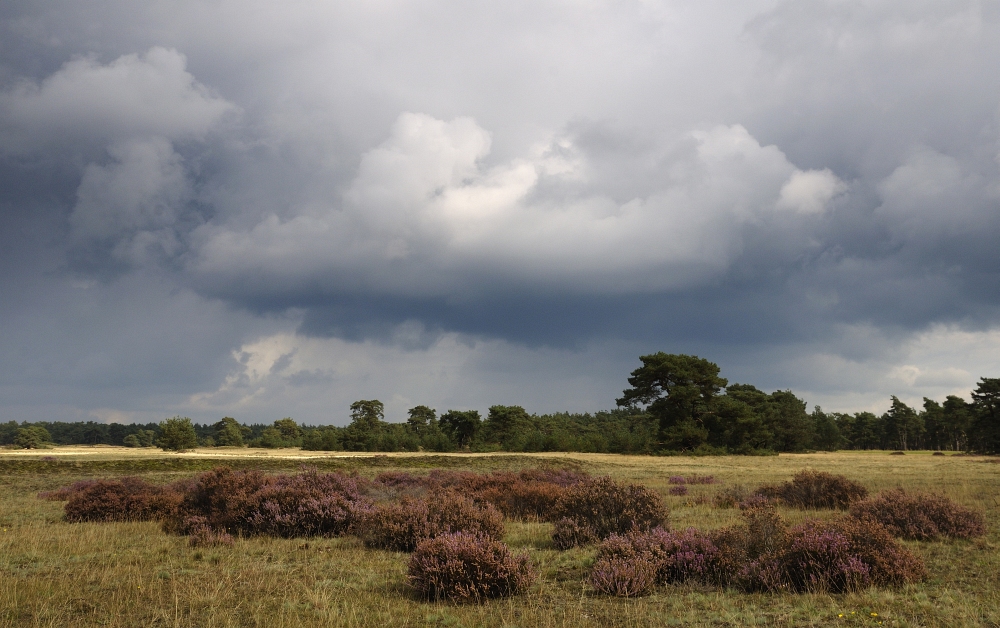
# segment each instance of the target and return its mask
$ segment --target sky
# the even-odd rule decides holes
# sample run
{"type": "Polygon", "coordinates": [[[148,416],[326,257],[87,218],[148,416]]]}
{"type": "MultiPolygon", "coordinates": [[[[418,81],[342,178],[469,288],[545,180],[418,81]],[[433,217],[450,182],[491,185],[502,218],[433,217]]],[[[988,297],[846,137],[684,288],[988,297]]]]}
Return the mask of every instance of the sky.
{"type": "Polygon", "coordinates": [[[885,411],[893,394],[911,404],[969,393],[980,377],[1000,377],[1000,1],[895,0],[667,1],[346,2],[10,0],[0,4],[0,384],[0,420],[158,421],[178,414],[208,423],[229,415],[249,424],[287,417],[309,424],[347,424],[351,401],[379,398],[393,422],[419,403],[443,410],[520,404],[530,412],[611,410],[642,355],[659,351],[699,355],[718,364],[729,381],[789,391],[829,411],[885,411]]]}

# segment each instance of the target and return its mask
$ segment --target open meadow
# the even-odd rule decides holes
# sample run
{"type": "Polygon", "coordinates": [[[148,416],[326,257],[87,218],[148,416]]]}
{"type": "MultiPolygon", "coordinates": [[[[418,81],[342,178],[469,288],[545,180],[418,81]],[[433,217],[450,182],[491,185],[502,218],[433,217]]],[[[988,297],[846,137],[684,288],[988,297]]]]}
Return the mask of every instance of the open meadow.
{"type": "MultiPolygon", "coordinates": [[[[204,449],[181,454],[110,447],[63,447],[40,451],[0,453],[0,624],[14,626],[569,626],[1000,626],[1000,465],[997,458],[908,452],[900,457],[881,451],[798,454],[762,457],[650,457],[591,454],[476,455],[352,454],[290,450],[204,449]],[[86,479],[137,476],[157,484],[188,478],[221,464],[270,472],[298,472],[304,464],[325,471],[346,471],[369,477],[391,470],[422,474],[436,468],[482,472],[536,468],[573,470],[646,485],[665,496],[672,528],[714,529],[736,522],[739,511],[715,507],[712,497],[738,484],[749,488],[785,481],[804,468],[844,475],[873,491],[898,487],[941,494],[985,514],[988,534],[975,540],[905,541],[903,545],[925,561],[928,580],[894,589],[869,589],[853,593],[748,593],[694,584],[658,586],[650,596],[626,599],[597,595],[586,582],[596,551],[594,545],[560,552],[553,546],[550,523],[507,521],[505,540],[515,552],[527,550],[540,575],[526,594],[477,604],[423,601],[406,583],[408,553],[368,549],[358,538],[237,538],[231,546],[191,547],[186,536],[165,534],[158,523],[69,523],[63,520],[64,502],[40,500],[36,494],[86,479]],[[687,495],[670,495],[670,476],[713,475],[717,484],[691,484],[687,495]]],[[[804,511],[781,507],[778,512],[789,522],[836,516],[834,510],[804,511]]]]}

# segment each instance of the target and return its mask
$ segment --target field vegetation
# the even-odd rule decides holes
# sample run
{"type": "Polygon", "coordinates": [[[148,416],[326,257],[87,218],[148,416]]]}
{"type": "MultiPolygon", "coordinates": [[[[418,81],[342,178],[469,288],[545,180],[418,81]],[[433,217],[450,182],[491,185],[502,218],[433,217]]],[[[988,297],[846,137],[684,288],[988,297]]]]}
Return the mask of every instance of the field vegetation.
{"type": "Polygon", "coordinates": [[[133,449],[93,448],[88,452],[57,450],[0,453],[0,624],[9,625],[317,626],[321,625],[564,626],[729,625],[994,626],[1000,623],[1000,465],[989,457],[908,452],[902,457],[879,451],[768,456],[658,457],[590,454],[346,456],[288,450],[280,457],[244,449],[224,461],[231,471],[211,471],[220,464],[212,449],[175,454],[133,449]],[[782,573],[785,580],[745,579],[754,573],[724,561],[747,560],[782,573]],[[559,543],[559,522],[568,519],[591,536],[578,545],[559,543]],[[492,564],[475,583],[458,565],[492,564]],[[894,533],[869,531],[874,517],[897,522],[894,533]],[[641,526],[628,532],[613,515],[628,510],[641,526]],[[399,533],[379,541],[372,522],[399,533]],[[839,497],[828,503],[809,502],[825,490],[839,497]],[[333,522],[342,527],[309,528],[318,522],[333,522]]]}

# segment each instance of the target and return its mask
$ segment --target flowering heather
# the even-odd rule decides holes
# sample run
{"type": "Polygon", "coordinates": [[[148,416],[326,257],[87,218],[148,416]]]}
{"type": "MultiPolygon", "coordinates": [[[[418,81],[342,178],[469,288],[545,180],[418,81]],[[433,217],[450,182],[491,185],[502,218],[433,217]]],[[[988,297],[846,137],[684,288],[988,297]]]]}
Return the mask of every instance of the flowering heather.
{"type": "Polygon", "coordinates": [[[876,496],[853,504],[849,513],[856,519],[875,522],[885,526],[890,533],[901,538],[916,540],[932,540],[942,537],[967,539],[984,535],[987,531],[983,514],[955,503],[943,495],[910,493],[898,488],[880,493],[876,496]]]}
{"type": "Polygon", "coordinates": [[[400,502],[380,504],[365,515],[361,533],[366,546],[397,551],[413,551],[420,541],[442,535],[461,532],[498,540],[503,537],[504,529],[502,515],[490,504],[477,504],[464,496],[449,491],[431,494],[425,499],[403,498],[400,502]]]}
{"type": "Polygon", "coordinates": [[[683,485],[687,484],[694,485],[714,484],[718,482],[715,477],[711,475],[699,475],[695,474],[690,476],[670,476],[668,480],[669,484],[676,485],[683,485]]]}
{"type": "Polygon", "coordinates": [[[505,544],[495,539],[465,532],[457,532],[443,535],[420,541],[409,561],[407,577],[409,582],[422,597],[433,600],[448,599],[477,602],[490,598],[506,597],[524,592],[536,579],[537,575],[527,554],[513,555],[505,544]]]}
{"type": "Polygon", "coordinates": [[[171,516],[176,510],[182,499],[182,495],[171,487],[150,484],[138,478],[128,477],[119,480],[99,480],[81,486],[72,492],[64,508],[65,519],[70,522],[99,521],[149,521],[171,516]]]}
{"type": "Polygon", "coordinates": [[[186,521],[186,525],[190,531],[189,534],[189,546],[196,547],[231,546],[234,541],[233,537],[227,533],[214,530],[207,525],[207,520],[203,517],[191,517],[186,521]]]}
{"type": "Polygon", "coordinates": [[[755,493],[793,507],[807,509],[848,509],[851,503],[867,497],[868,491],[864,486],[850,480],[843,476],[809,470],[803,470],[795,475],[791,482],[786,482],[780,485],[761,486],[755,493]]]}
{"type": "Polygon", "coordinates": [[[337,473],[321,474],[313,470],[295,475],[266,475],[256,471],[236,471],[222,467],[200,475],[186,494],[175,515],[167,520],[164,527],[169,531],[185,534],[190,532],[188,522],[193,517],[203,517],[206,525],[217,531],[248,536],[261,535],[283,537],[316,536],[335,536],[347,533],[363,514],[372,508],[371,500],[363,494],[362,483],[358,478],[337,473]]]}
{"type": "Polygon", "coordinates": [[[624,534],[635,529],[642,531],[667,524],[668,512],[659,494],[644,486],[636,484],[622,485],[604,476],[569,488],[556,506],[554,513],[557,520],[570,519],[579,532],[572,535],[562,534],[563,530],[569,530],[569,524],[557,524],[553,540],[561,549],[572,546],[564,544],[573,540],[574,536],[581,539],[590,536],[602,540],[613,534],[624,534]]]}
{"type": "Polygon", "coordinates": [[[610,556],[596,560],[589,578],[589,584],[599,593],[621,597],[636,597],[646,595],[651,591],[656,581],[657,567],[647,557],[628,559],[617,556],[610,556]]]}
{"type": "Polygon", "coordinates": [[[678,485],[676,486],[672,486],[668,491],[669,494],[673,496],[683,496],[688,494],[688,489],[686,485],[678,485]]]}
{"type": "Polygon", "coordinates": [[[927,575],[921,561],[901,546],[882,527],[847,518],[831,522],[809,521],[789,529],[786,545],[779,556],[782,574],[790,589],[796,591],[825,591],[837,593],[860,590],[869,586],[892,586],[921,580],[927,575]]]}
{"type": "Polygon", "coordinates": [[[74,495],[95,484],[101,480],[93,479],[84,479],[76,482],[68,486],[64,486],[50,491],[39,492],[37,496],[40,499],[50,501],[65,501],[74,495]]]}

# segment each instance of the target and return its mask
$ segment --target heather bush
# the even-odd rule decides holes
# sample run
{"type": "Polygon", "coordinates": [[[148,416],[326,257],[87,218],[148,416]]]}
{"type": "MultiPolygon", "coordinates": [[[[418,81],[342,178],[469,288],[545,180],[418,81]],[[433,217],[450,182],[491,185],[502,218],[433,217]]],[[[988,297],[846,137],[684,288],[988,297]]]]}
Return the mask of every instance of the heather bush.
{"type": "Polygon", "coordinates": [[[707,583],[720,582],[722,564],[720,552],[710,536],[693,528],[680,531],[669,531],[659,527],[645,532],[634,531],[624,535],[613,535],[600,544],[594,565],[619,561],[648,563],[654,567],[655,582],[662,584],[678,583],[690,580],[707,583]]]}
{"type": "Polygon", "coordinates": [[[686,485],[678,485],[670,487],[668,491],[669,494],[673,496],[683,496],[688,494],[688,489],[686,485]]]}
{"type": "Polygon", "coordinates": [[[587,545],[595,542],[599,540],[594,530],[589,526],[581,523],[574,519],[565,517],[556,521],[553,528],[552,540],[555,547],[560,550],[565,550],[573,547],[587,545]]]}
{"type": "Polygon", "coordinates": [[[417,546],[408,565],[408,581],[422,597],[435,600],[446,599],[461,601],[480,601],[485,599],[510,596],[523,592],[533,583],[537,576],[527,554],[513,555],[505,544],[495,539],[465,532],[457,532],[422,540],[417,546]]]}
{"type": "Polygon", "coordinates": [[[365,516],[361,534],[366,546],[397,551],[413,551],[421,540],[451,533],[464,532],[486,538],[501,539],[504,532],[502,516],[491,504],[478,504],[454,492],[434,493],[426,499],[403,498],[400,502],[379,504],[365,516]]]}
{"type": "Polygon", "coordinates": [[[690,476],[670,476],[668,479],[669,484],[676,485],[681,485],[690,484],[694,485],[701,484],[714,484],[718,482],[715,477],[711,475],[706,475],[704,476],[695,474],[690,476]]]}
{"type": "Polygon", "coordinates": [[[126,477],[119,480],[99,480],[88,483],[77,483],[77,489],[73,489],[64,508],[66,520],[72,522],[97,521],[149,521],[171,516],[182,501],[182,495],[172,487],[150,484],[138,478],[126,477]]]}
{"type": "Polygon", "coordinates": [[[786,525],[769,501],[763,499],[741,505],[741,522],[712,532],[710,536],[712,543],[718,550],[718,568],[715,574],[720,584],[729,585],[749,591],[771,591],[781,589],[783,585],[777,558],[785,544],[787,533],[786,525]]]}
{"type": "Polygon", "coordinates": [[[781,575],[788,588],[794,591],[822,591],[838,593],[858,590],[872,586],[892,586],[920,580],[926,576],[922,562],[902,547],[881,527],[849,519],[842,519],[834,522],[808,521],[790,529],[779,559],[781,575]]]}
{"type": "Polygon", "coordinates": [[[70,485],[61,487],[50,491],[43,491],[38,493],[37,498],[48,501],[67,501],[72,496],[97,483],[100,480],[92,479],[84,479],[76,482],[70,485]]]}
{"type": "Polygon", "coordinates": [[[295,475],[265,475],[256,471],[236,471],[223,467],[201,474],[191,485],[175,515],[164,523],[165,530],[183,534],[190,533],[189,521],[194,517],[203,517],[207,526],[217,531],[248,536],[261,535],[284,537],[313,536],[335,536],[345,534],[372,506],[371,500],[363,494],[363,484],[358,478],[337,473],[320,474],[313,470],[295,475]]]}
{"type": "Polygon", "coordinates": [[[189,530],[189,546],[196,547],[231,546],[234,541],[233,537],[227,533],[214,530],[207,524],[207,520],[203,517],[190,517],[185,524],[189,530]]]}
{"type": "Polygon", "coordinates": [[[795,475],[791,482],[786,482],[780,485],[762,486],[755,493],[791,507],[813,509],[827,508],[832,509],[847,509],[852,502],[865,498],[869,492],[865,487],[843,476],[810,470],[803,470],[795,475]]]}
{"type": "Polygon", "coordinates": [[[984,535],[987,531],[983,514],[955,503],[943,495],[909,493],[901,488],[883,492],[873,497],[853,504],[849,513],[856,519],[882,524],[894,536],[915,540],[931,540],[943,537],[968,539],[984,535]]]}
{"type": "Polygon", "coordinates": [[[531,469],[517,473],[505,472],[496,472],[488,474],[435,470],[430,473],[426,480],[428,486],[434,490],[456,490],[477,502],[491,504],[509,518],[523,520],[541,520],[554,521],[554,508],[568,487],[577,485],[589,478],[584,473],[562,470],[531,469]]]}
{"type": "Polygon", "coordinates": [[[623,485],[605,477],[584,482],[569,488],[557,504],[553,512],[557,522],[553,540],[557,548],[565,549],[585,538],[605,539],[614,534],[622,535],[634,530],[644,531],[667,524],[668,512],[660,495],[645,486],[635,484],[623,485]],[[572,520],[573,524],[564,523],[564,519],[572,520]]]}
{"type": "Polygon", "coordinates": [[[736,508],[752,494],[748,488],[740,484],[736,484],[722,489],[716,494],[713,501],[716,507],[721,508],[736,508]]]}
{"type": "Polygon", "coordinates": [[[596,561],[590,574],[589,583],[599,593],[621,597],[636,597],[646,595],[651,591],[656,580],[657,568],[648,558],[628,559],[616,556],[611,556],[596,561]]]}

